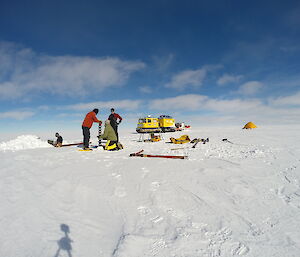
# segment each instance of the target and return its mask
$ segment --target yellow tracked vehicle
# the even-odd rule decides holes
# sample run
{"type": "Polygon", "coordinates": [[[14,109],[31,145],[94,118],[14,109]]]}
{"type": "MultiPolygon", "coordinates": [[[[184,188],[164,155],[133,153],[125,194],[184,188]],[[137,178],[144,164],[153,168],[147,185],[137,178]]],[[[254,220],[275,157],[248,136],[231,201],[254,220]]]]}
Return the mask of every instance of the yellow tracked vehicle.
{"type": "Polygon", "coordinates": [[[157,133],[161,132],[161,129],[159,127],[159,123],[157,118],[147,117],[143,118],[140,118],[138,121],[137,127],[136,130],[138,133],[157,133]]]}
{"type": "Polygon", "coordinates": [[[148,117],[143,118],[139,118],[136,130],[139,133],[151,133],[170,132],[174,132],[176,131],[175,126],[175,120],[170,116],[166,115],[162,115],[158,118],[153,118],[148,116],[148,117]]]}
{"type": "Polygon", "coordinates": [[[163,133],[164,132],[175,132],[176,130],[175,124],[175,120],[170,116],[166,115],[161,115],[161,117],[160,115],[158,119],[159,123],[159,126],[163,133]]]}

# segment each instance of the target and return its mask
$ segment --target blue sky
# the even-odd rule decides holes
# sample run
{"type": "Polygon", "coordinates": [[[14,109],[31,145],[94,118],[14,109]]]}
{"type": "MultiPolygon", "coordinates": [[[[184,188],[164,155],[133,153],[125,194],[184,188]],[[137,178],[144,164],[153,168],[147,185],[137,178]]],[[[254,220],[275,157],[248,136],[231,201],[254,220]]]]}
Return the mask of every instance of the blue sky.
{"type": "Polygon", "coordinates": [[[137,119],[141,116],[148,114],[156,115],[165,114],[173,115],[177,121],[184,121],[195,126],[215,124],[241,125],[250,120],[258,124],[285,123],[289,124],[300,123],[300,1],[205,1],[197,0],[179,1],[175,0],[141,1],[56,1],[29,1],[1,0],[0,5],[0,132],[17,131],[55,131],[80,128],[83,117],[90,109],[100,108],[100,119],[107,119],[110,107],[115,107],[118,113],[124,117],[124,126],[135,127],[137,119]]]}

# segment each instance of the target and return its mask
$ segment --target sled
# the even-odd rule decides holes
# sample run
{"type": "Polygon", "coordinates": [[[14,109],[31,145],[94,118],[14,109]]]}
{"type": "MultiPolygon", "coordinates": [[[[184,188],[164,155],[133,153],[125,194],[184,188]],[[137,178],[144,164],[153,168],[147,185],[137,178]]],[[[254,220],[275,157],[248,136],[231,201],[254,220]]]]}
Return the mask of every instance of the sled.
{"type": "Polygon", "coordinates": [[[182,144],[187,143],[191,141],[188,135],[182,135],[180,138],[176,139],[172,137],[170,139],[171,143],[176,144],[182,144]]]}
{"type": "Polygon", "coordinates": [[[195,148],[199,142],[203,142],[201,143],[206,144],[208,141],[209,143],[209,138],[205,139],[196,138],[192,140],[189,142],[194,144],[193,145],[191,148],[189,147],[173,148],[169,150],[175,150],[188,149],[195,148]]]}
{"type": "MultiPolygon", "coordinates": [[[[73,146],[80,145],[84,143],[82,142],[78,143],[76,143],[64,144],[59,147],[73,146]]],[[[47,142],[52,145],[55,146],[55,141],[51,140],[48,140],[47,142]]]]}

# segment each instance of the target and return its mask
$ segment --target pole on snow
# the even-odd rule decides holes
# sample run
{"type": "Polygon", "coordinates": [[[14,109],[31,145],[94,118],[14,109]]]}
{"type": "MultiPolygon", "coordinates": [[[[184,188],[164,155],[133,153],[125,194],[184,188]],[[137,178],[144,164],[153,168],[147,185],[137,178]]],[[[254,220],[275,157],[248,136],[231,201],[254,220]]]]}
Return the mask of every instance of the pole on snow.
{"type": "Polygon", "coordinates": [[[156,158],[160,158],[177,159],[186,159],[189,157],[187,156],[181,156],[165,155],[156,155],[142,154],[143,150],[140,151],[136,153],[133,153],[128,156],[133,157],[145,157],[156,158]]]}

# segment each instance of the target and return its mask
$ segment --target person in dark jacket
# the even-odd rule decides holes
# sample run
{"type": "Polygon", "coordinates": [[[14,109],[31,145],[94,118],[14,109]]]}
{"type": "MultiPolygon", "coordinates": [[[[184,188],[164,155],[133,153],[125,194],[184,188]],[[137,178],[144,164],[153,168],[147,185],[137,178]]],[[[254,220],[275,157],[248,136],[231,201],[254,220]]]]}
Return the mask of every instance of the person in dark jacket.
{"type": "Polygon", "coordinates": [[[121,122],[122,121],[122,117],[119,114],[115,113],[115,112],[114,108],[111,108],[111,114],[109,116],[108,120],[110,120],[110,124],[115,131],[117,138],[117,142],[119,141],[118,130],[118,126],[121,122]]]}
{"type": "Polygon", "coordinates": [[[84,120],[82,124],[83,138],[84,149],[89,149],[90,132],[90,128],[91,128],[94,122],[102,124],[102,121],[98,120],[96,116],[97,115],[99,111],[98,109],[94,109],[94,110],[90,112],[86,115],[84,120]]]}
{"type": "Polygon", "coordinates": [[[63,142],[63,138],[60,136],[58,132],[56,134],[55,132],[55,137],[57,137],[57,138],[56,142],[55,140],[48,140],[48,143],[54,146],[55,147],[61,147],[63,142]]]}
{"type": "Polygon", "coordinates": [[[59,135],[59,133],[56,133],[55,135],[57,138],[56,142],[55,147],[61,147],[62,146],[63,140],[62,136],[59,135]]]}

